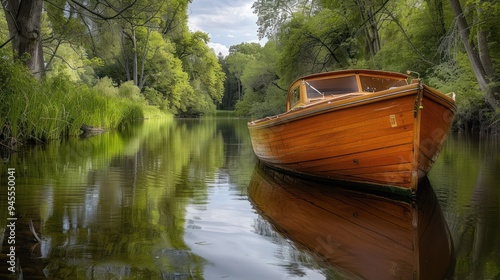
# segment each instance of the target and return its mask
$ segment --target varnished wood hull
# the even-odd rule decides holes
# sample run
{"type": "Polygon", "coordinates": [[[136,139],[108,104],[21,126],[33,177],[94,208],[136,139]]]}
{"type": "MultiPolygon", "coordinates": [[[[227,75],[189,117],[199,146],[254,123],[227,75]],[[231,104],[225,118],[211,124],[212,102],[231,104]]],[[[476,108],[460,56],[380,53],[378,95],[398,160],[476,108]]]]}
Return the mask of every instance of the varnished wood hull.
{"type": "Polygon", "coordinates": [[[444,142],[452,122],[456,104],[452,99],[426,86],[419,84],[411,84],[406,86],[334,102],[322,102],[276,116],[251,122],[248,125],[254,151],[258,158],[266,164],[285,171],[326,180],[339,180],[363,184],[365,187],[376,188],[383,186],[382,190],[411,194],[416,192],[418,180],[428,173],[444,142]]]}
{"type": "Polygon", "coordinates": [[[253,204],[262,216],[281,234],[292,241],[298,248],[305,249],[333,266],[336,274],[347,279],[445,279],[453,269],[454,262],[453,243],[439,204],[433,191],[427,180],[422,180],[417,201],[401,201],[340,188],[309,182],[275,171],[256,167],[249,186],[249,196],[253,204]]]}

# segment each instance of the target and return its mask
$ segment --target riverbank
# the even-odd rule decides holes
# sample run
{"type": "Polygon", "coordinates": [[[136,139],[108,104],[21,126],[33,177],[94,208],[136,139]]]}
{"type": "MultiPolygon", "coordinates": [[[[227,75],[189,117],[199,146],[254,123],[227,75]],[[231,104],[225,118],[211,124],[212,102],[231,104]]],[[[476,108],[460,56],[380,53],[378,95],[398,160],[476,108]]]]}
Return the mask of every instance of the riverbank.
{"type": "Polygon", "coordinates": [[[139,89],[129,81],[118,86],[113,85],[110,79],[105,78],[100,80],[93,86],[75,83],[63,75],[57,76],[40,81],[34,79],[27,70],[17,65],[0,60],[0,101],[0,146],[14,151],[21,145],[27,143],[33,143],[79,135],[83,124],[108,130],[115,129],[120,129],[128,125],[133,120],[148,118],[171,117],[169,113],[162,111],[156,107],[150,106],[140,93],[139,89]]]}

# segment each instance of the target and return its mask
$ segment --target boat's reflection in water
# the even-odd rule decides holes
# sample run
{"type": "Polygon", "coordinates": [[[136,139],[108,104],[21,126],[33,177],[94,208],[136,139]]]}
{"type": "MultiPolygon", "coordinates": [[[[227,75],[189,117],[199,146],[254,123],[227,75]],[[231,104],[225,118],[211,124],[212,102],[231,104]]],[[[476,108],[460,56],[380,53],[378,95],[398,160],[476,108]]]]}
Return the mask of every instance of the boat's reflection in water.
{"type": "Polygon", "coordinates": [[[303,248],[332,265],[334,270],[348,278],[381,279],[443,279],[449,276],[454,264],[452,240],[434,191],[427,180],[421,183],[416,201],[405,201],[351,191],[346,189],[309,182],[257,165],[249,187],[249,194],[253,204],[264,218],[270,222],[278,232],[293,241],[299,248],[303,248]]]}

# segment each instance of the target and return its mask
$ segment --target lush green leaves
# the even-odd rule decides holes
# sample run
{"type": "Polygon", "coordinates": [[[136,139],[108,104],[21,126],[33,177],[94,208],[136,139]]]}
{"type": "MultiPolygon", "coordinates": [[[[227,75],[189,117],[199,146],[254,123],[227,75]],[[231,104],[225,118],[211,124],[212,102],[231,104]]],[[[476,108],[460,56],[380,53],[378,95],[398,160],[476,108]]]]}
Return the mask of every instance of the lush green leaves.
{"type": "Polygon", "coordinates": [[[82,123],[109,128],[123,125],[133,118],[143,118],[145,113],[157,115],[158,110],[179,115],[200,115],[214,112],[223,95],[225,75],[214,52],[207,46],[209,39],[207,34],[200,32],[189,32],[187,25],[187,10],[190,0],[127,1],[123,2],[109,1],[73,1],[57,0],[44,3],[41,39],[45,61],[45,76],[43,81],[35,81],[23,67],[12,62],[13,52],[8,52],[9,27],[4,17],[0,17],[1,62],[0,77],[2,102],[0,106],[0,143],[10,138],[19,140],[36,139],[42,140],[77,134],[82,123]]]}
{"type": "Polygon", "coordinates": [[[468,57],[461,39],[456,19],[449,1],[440,0],[430,1],[404,0],[400,1],[358,0],[347,1],[257,0],[252,7],[258,16],[259,34],[266,37],[280,49],[275,55],[264,59],[257,54],[249,55],[235,47],[225,61],[229,73],[243,84],[244,98],[236,105],[241,114],[262,116],[285,106],[272,101],[271,85],[287,85],[296,78],[306,74],[349,68],[370,68],[401,72],[408,70],[420,73],[425,82],[445,92],[455,91],[459,106],[456,121],[457,128],[481,127],[490,131],[499,126],[500,84],[500,31],[495,19],[500,16],[500,5],[497,1],[477,0],[463,1],[465,16],[471,28],[465,30],[469,35],[469,42],[477,53],[487,85],[486,89],[478,86],[479,77],[476,71],[472,71],[474,62],[468,57]],[[277,78],[271,81],[257,76],[258,71],[264,76],[272,72],[277,78]],[[272,71],[265,68],[271,61],[275,66],[272,71]],[[269,85],[259,87],[258,79],[269,85]],[[274,106],[274,110],[263,109],[274,106]]]}
{"type": "MultiPolygon", "coordinates": [[[[94,85],[97,81],[109,76],[117,87],[122,84],[137,86],[140,91],[129,96],[134,100],[139,95],[148,97],[148,103],[175,114],[203,114],[214,111],[216,103],[222,99],[225,75],[214,53],[207,45],[209,39],[207,34],[199,32],[192,33],[187,29],[188,0],[163,0],[147,1],[143,0],[119,2],[113,1],[98,2],[92,1],[87,2],[56,0],[45,3],[43,13],[42,38],[48,78],[63,75],[73,82],[94,85]]],[[[4,41],[8,40],[7,25],[2,16],[0,26],[6,27],[1,29],[0,38],[4,41]]]]}
{"type": "MultiPolygon", "coordinates": [[[[235,105],[239,114],[246,115],[250,115],[254,117],[262,117],[268,115],[272,115],[284,112],[285,106],[286,91],[281,87],[275,61],[278,54],[275,42],[270,41],[260,50],[259,54],[253,55],[240,54],[240,58],[245,58],[245,66],[241,74],[240,79],[242,85],[245,90],[243,99],[235,105]]],[[[237,53],[232,56],[237,57],[239,53],[237,53]]],[[[233,60],[228,62],[230,63],[239,60],[233,60]]]]}

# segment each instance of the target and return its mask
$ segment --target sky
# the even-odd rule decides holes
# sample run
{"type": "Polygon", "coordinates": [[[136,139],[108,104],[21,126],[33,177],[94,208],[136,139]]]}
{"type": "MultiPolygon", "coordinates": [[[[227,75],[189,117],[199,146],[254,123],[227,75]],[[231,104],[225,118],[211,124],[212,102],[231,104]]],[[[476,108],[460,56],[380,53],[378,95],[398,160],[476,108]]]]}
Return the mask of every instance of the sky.
{"type": "Polygon", "coordinates": [[[209,46],[214,50],[216,54],[222,53],[224,55],[228,54],[229,47],[244,42],[255,42],[263,44],[266,42],[258,40],[257,31],[258,27],[256,23],[258,17],[253,13],[252,6],[254,0],[193,0],[188,9],[189,20],[188,25],[191,31],[202,31],[209,34],[210,39],[209,46]]]}

